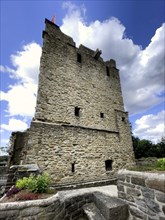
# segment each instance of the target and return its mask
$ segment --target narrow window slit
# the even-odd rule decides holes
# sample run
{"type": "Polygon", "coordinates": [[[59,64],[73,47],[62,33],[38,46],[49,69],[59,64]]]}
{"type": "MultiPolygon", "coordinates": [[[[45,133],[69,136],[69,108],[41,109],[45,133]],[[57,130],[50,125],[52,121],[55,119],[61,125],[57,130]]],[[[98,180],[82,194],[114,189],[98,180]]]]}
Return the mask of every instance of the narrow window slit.
{"type": "Polygon", "coordinates": [[[75,163],[72,163],[72,173],[76,172],[75,171],[75,163]]]}
{"type": "Polygon", "coordinates": [[[82,59],[81,58],[81,54],[77,53],[77,62],[81,63],[82,59]]]}
{"type": "Polygon", "coordinates": [[[79,118],[80,114],[80,108],[79,107],[75,107],[75,116],[78,116],[79,118]]]}
{"type": "Polygon", "coordinates": [[[109,69],[108,65],[107,67],[106,65],[106,70],[107,76],[110,76],[109,69]]]}

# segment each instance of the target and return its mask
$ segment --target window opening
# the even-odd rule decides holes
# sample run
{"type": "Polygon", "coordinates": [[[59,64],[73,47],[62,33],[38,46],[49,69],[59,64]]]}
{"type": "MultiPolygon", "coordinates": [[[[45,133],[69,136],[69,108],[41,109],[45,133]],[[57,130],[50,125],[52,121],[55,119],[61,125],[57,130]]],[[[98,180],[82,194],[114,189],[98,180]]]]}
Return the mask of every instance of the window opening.
{"type": "Polygon", "coordinates": [[[112,170],[112,162],[114,161],[110,160],[106,160],[105,163],[105,167],[106,171],[108,171],[112,170]]]}
{"type": "Polygon", "coordinates": [[[125,117],[122,117],[122,121],[125,121],[125,117]]]}
{"type": "Polygon", "coordinates": [[[107,67],[106,65],[106,70],[107,76],[110,76],[109,69],[108,65],[107,67]]]}
{"type": "Polygon", "coordinates": [[[104,118],[104,113],[101,112],[100,115],[101,118],[104,118]]]}
{"type": "Polygon", "coordinates": [[[77,62],[81,63],[82,58],[81,60],[81,54],[77,53],[77,62]]]}
{"type": "Polygon", "coordinates": [[[76,172],[75,171],[75,163],[72,163],[72,173],[76,172]]]}
{"type": "Polygon", "coordinates": [[[80,108],[79,107],[75,107],[75,116],[78,116],[79,118],[80,114],[80,108]]]}

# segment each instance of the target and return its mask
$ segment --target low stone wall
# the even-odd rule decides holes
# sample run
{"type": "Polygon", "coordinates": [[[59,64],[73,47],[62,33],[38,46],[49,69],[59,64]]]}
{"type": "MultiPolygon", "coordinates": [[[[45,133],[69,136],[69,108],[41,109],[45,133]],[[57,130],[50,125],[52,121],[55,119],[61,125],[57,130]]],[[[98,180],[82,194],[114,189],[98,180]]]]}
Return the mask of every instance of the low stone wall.
{"type": "Polygon", "coordinates": [[[68,197],[64,196],[61,194],[57,193],[57,194],[50,198],[41,200],[30,201],[20,202],[4,203],[0,204],[0,219],[7,220],[40,220],[73,220],[77,219],[79,217],[83,216],[83,212],[82,207],[84,204],[92,202],[93,193],[86,193],[82,195],[73,195],[72,197],[68,197]]]}
{"type": "Polygon", "coordinates": [[[121,170],[118,174],[118,180],[117,184],[118,190],[118,197],[124,200],[129,204],[130,210],[130,214],[132,215],[132,219],[156,220],[165,220],[165,173],[153,173],[137,172],[133,171],[121,170]]]}

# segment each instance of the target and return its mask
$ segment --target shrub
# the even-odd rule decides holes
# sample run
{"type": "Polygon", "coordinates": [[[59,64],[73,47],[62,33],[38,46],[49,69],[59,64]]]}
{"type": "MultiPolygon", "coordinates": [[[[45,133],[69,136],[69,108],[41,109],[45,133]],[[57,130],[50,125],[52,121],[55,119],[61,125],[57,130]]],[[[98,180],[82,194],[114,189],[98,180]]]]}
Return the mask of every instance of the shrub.
{"type": "Polygon", "coordinates": [[[7,197],[9,197],[15,194],[16,194],[20,191],[22,190],[16,187],[14,185],[6,194],[7,197]]]}
{"type": "Polygon", "coordinates": [[[32,175],[31,174],[29,178],[25,177],[23,179],[19,180],[17,180],[16,185],[19,189],[27,189],[32,192],[40,193],[44,193],[48,190],[49,182],[50,184],[50,179],[48,175],[49,174],[44,174],[36,176],[32,175]]]}
{"type": "Polygon", "coordinates": [[[158,159],[157,162],[157,167],[161,170],[165,170],[165,158],[160,158],[162,159],[158,159]]]}
{"type": "Polygon", "coordinates": [[[36,178],[36,183],[35,187],[34,192],[43,193],[47,191],[48,190],[49,182],[50,184],[50,179],[48,175],[46,174],[42,174],[44,175],[38,175],[36,178]]]}

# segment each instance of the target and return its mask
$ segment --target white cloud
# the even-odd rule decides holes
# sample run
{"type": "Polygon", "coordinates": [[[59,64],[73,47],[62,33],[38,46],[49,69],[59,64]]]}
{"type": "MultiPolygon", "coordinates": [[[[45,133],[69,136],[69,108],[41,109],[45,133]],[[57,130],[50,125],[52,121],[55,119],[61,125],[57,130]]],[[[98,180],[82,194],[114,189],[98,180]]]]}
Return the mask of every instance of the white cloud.
{"type": "Polygon", "coordinates": [[[159,142],[161,139],[165,134],[165,124],[164,126],[165,118],[165,111],[162,111],[155,115],[153,114],[151,114],[143,116],[139,119],[135,121],[135,128],[133,132],[135,136],[137,136],[141,139],[145,139],[153,141],[155,143],[159,142]]]}
{"type": "Polygon", "coordinates": [[[7,92],[5,92],[1,91],[1,100],[3,101],[7,101],[8,103],[6,112],[7,112],[9,116],[14,116],[18,115],[23,116],[32,117],[34,114],[36,102],[36,98],[38,81],[39,68],[41,52],[41,48],[38,44],[34,43],[29,43],[31,44],[24,45],[22,49],[22,51],[17,51],[17,53],[11,55],[11,62],[14,68],[12,69],[8,67],[1,66],[1,72],[7,72],[9,73],[11,78],[15,78],[17,82],[16,84],[10,86],[7,92]]]}
{"type": "Polygon", "coordinates": [[[32,84],[28,83],[30,84],[25,84],[15,85],[10,88],[5,94],[5,92],[1,92],[1,100],[3,101],[7,101],[8,103],[6,111],[7,112],[9,116],[13,116],[17,115],[24,116],[28,116],[32,117],[34,114],[36,102],[36,98],[37,86],[34,84],[32,84]]]}
{"type": "Polygon", "coordinates": [[[2,123],[1,128],[8,131],[23,131],[27,129],[28,127],[28,125],[24,122],[20,120],[12,118],[10,120],[9,118],[9,123],[7,124],[3,124],[2,123]]]}
{"type": "Polygon", "coordinates": [[[122,88],[126,110],[130,112],[130,114],[134,114],[145,111],[147,109],[163,101],[159,96],[164,89],[164,77],[165,67],[164,63],[165,55],[164,34],[165,24],[156,30],[155,34],[152,38],[150,44],[143,50],[140,45],[135,45],[132,40],[125,37],[126,36],[125,32],[126,28],[120,22],[117,18],[110,18],[102,22],[97,20],[86,25],[84,11],[84,6],[78,8],[69,2],[68,4],[65,4],[65,8],[68,8],[68,12],[63,20],[63,24],[60,29],[65,33],[73,37],[77,44],[77,45],[82,44],[94,50],[98,48],[102,50],[102,56],[105,60],[109,60],[111,58],[115,59],[120,70],[122,88]]]}

